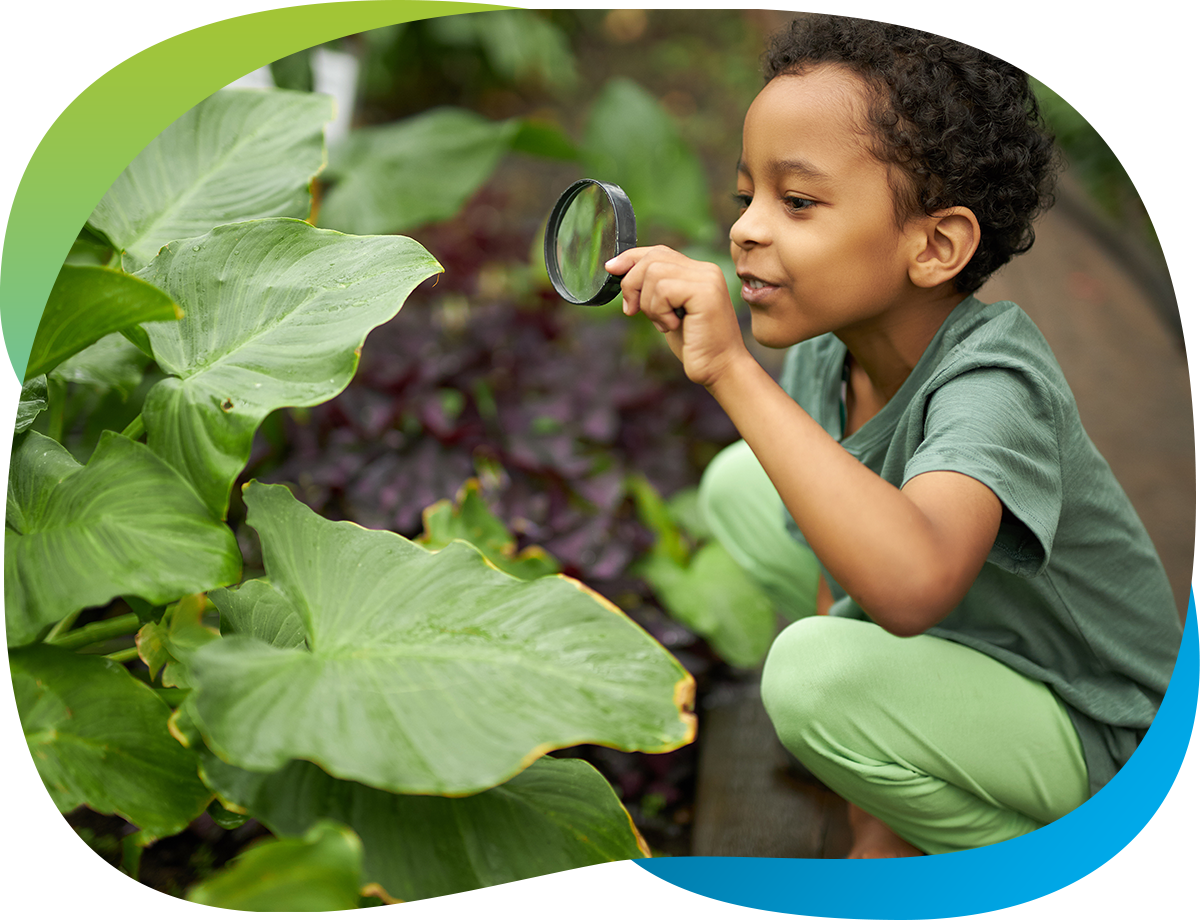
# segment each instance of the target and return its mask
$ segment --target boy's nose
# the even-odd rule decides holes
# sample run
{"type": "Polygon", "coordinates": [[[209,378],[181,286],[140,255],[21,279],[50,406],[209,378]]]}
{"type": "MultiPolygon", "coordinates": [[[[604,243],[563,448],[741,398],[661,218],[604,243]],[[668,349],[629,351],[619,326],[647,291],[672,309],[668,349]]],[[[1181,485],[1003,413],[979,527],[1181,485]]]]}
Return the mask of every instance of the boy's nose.
{"type": "Polygon", "coordinates": [[[752,206],[745,210],[732,226],[730,232],[730,240],[733,245],[742,249],[746,249],[765,243],[767,236],[766,231],[752,206]]]}

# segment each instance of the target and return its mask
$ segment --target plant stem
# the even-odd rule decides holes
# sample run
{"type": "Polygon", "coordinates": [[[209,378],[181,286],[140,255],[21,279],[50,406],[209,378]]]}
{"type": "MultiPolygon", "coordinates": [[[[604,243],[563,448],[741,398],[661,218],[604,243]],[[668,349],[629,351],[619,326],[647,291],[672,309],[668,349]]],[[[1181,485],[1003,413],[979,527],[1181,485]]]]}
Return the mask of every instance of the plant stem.
{"type": "Polygon", "coordinates": [[[46,642],[52,643],[61,635],[71,629],[77,619],[82,612],[82,609],[63,618],[51,628],[45,639],[46,642]]]}
{"type": "Polygon", "coordinates": [[[17,836],[17,863],[45,879],[70,900],[87,910],[120,910],[121,906],[107,892],[59,855],[17,836]]]}
{"type": "Polygon", "coordinates": [[[47,435],[60,443],[62,442],[67,385],[64,381],[51,375],[47,375],[47,396],[49,405],[47,435]]]}
{"type": "Polygon", "coordinates": [[[140,439],[145,433],[145,427],[142,415],[138,414],[122,432],[122,435],[136,441],[140,439]]]}
{"type": "Polygon", "coordinates": [[[136,613],[130,613],[125,615],[93,623],[59,636],[49,643],[68,650],[81,648],[98,642],[120,637],[137,631],[139,627],[139,619],[136,613]]]}
{"type": "Polygon", "coordinates": [[[104,656],[110,660],[120,663],[134,659],[138,656],[138,650],[136,645],[116,651],[104,656]]]}

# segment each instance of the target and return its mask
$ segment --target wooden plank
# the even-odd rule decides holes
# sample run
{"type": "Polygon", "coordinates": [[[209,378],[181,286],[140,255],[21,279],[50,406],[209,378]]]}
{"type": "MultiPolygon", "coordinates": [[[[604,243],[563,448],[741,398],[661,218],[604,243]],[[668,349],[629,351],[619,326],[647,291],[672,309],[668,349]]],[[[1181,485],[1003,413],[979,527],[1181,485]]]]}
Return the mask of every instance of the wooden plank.
{"type": "Polygon", "coordinates": [[[760,699],[758,674],[747,680],[722,684],[707,694],[700,727],[701,752],[698,772],[695,819],[692,834],[692,855],[792,858],[843,857],[849,844],[844,801],[815,781],[805,779],[801,768],[780,744],[760,699]]]}

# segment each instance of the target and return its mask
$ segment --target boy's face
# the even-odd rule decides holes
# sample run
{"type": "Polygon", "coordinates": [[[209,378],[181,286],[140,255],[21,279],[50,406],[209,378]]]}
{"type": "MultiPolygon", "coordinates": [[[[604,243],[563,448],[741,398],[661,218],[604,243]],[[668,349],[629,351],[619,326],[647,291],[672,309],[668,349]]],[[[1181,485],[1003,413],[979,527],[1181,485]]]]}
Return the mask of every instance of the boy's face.
{"type": "Polygon", "coordinates": [[[915,291],[906,270],[915,242],[897,224],[887,168],[867,149],[865,87],[860,78],[837,66],[820,66],[801,76],[779,76],[769,83],[750,106],[744,124],[742,155],[738,170],[738,196],[744,210],[730,231],[732,257],[743,283],[742,296],[751,308],[753,336],[762,344],[781,348],[826,332],[870,334],[900,316],[896,311],[915,291]]]}

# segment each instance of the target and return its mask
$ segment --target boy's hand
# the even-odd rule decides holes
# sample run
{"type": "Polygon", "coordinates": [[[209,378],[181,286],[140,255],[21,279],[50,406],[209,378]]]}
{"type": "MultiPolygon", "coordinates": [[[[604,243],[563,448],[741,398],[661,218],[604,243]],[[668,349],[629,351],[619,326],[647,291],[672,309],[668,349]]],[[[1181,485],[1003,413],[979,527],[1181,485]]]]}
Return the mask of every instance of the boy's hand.
{"type": "Polygon", "coordinates": [[[665,246],[630,248],[606,263],[605,269],[615,275],[622,275],[623,312],[631,316],[642,311],[666,338],[671,349],[680,360],[689,379],[706,386],[714,384],[732,363],[748,355],[723,273],[716,265],[691,259],[665,246]],[[677,310],[685,311],[681,319],[677,310]]]}

